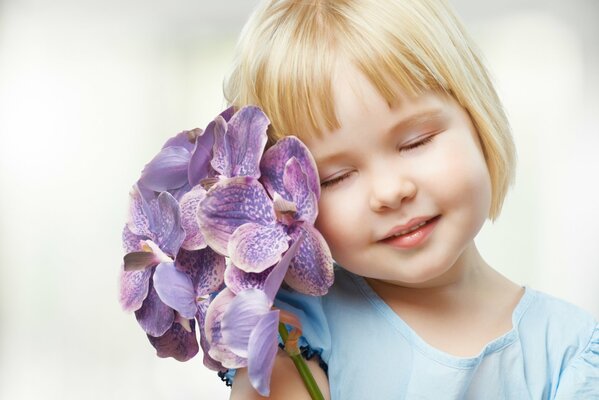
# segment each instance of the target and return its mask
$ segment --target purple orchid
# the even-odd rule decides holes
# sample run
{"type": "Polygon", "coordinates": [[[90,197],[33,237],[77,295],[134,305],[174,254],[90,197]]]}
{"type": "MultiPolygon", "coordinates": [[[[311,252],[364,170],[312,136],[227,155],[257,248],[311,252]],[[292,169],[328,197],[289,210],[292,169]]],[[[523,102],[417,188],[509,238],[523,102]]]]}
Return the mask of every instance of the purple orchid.
{"type": "Polygon", "coordinates": [[[121,304],[126,311],[134,311],[137,319],[161,357],[171,356],[182,361],[192,358],[199,350],[193,325],[170,307],[161,298],[153,281],[154,270],[159,267],[173,265],[173,254],[176,254],[186,235],[180,224],[179,206],[173,196],[167,192],[163,192],[155,199],[146,202],[136,185],[131,192],[130,218],[124,229],[123,240],[126,253],[121,278],[121,304]]]}
{"type": "MultiPolygon", "coordinates": [[[[213,149],[212,158],[202,157],[202,168],[208,171],[203,179],[199,179],[198,184],[181,198],[182,222],[187,234],[183,248],[190,250],[204,248],[207,244],[200,228],[198,217],[200,203],[204,200],[206,193],[205,186],[209,187],[217,182],[240,176],[248,176],[256,178],[260,177],[260,159],[267,140],[266,131],[270,121],[258,107],[246,106],[231,116],[229,112],[217,116],[207,129],[207,134],[213,134],[213,149]]],[[[199,151],[197,146],[194,155],[199,151]]],[[[199,160],[194,167],[198,168],[199,160]]]]}
{"type": "Polygon", "coordinates": [[[206,315],[206,323],[205,328],[207,340],[210,344],[210,356],[221,363],[225,368],[236,368],[247,367],[250,381],[253,387],[263,396],[269,396],[270,379],[278,346],[278,328],[281,310],[271,310],[274,299],[286,273],[291,260],[296,254],[304,237],[299,237],[290,247],[265,280],[261,289],[255,288],[247,288],[235,294],[227,288],[218,294],[208,308],[206,315]]]}
{"type": "MultiPolygon", "coordinates": [[[[270,377],[277,349],[279,323],[286,323],[299,328],[298,319],[281,310],[272,310],[275,296],[283,281],[296,290],[311,295],[325,295],[333,280],[332,260],[328,246],[314,226],[320,189],[315,162],[306,147],[295,136],[282,139],[264,153],[269,120],[258,107],[247,106],[234,113],[232,108],[226,109],[203,130],[183,131],[166,142],[159,154],[146,165],[132,190],[128,221],[123,231],[124,260],[121,275],[121,306],[128,311],[134,311],[137,319],[160,357],[172,357],[181,361],[190,360],[202,347],[205,367],[219,371],[247,366],[251,384],[263,395],[268,395],[270,377]],[[196,335],[196,323],[200,334],[199,347],[196,335]]],[[[294,339],[285,341],[289,345],[299,338],[300,330],[294,329],[294,339]]],[[[290,352],[291,357],[300,357],[296,349],[290,352]]]]}
{"type": "Polygon", "coordinates": [[[138,182],[144,196],[152,191],[159,193],[168,190],[179,202],[181,197],[204,179],[214,176],[214,171],[209,167],[212,159],[212,150],[215,136],[214,131],[217,124],[228,121],[233,115],[233,106],[220,113],[218,117],[207,126],[204,132],[198,128],[188,131],[184,131],[169,139],[163,146],[160,152],[144,167],[141,177],[138,182]]]}
{"type": "Polygon", "coordinates": [[[237,177],[217,182],[207,193],[199,208],[198,220],[205,239],[209,246],[219,253],[228,256],[235,267],[225,273],[231,281],[243,279],[242,271],[246,273],[261,273],[276,264],[287,249],[289,241],[295,242],[300,235],[304,235],[305,239],[291,263],[284,281],[295,290],[312,295],[324,295],[333,281],[333,264],[329,249],[321,234],[313,227],[317,214],[317,206],[320,189],[317,172],[313,158],[303,143],[292,135],[280,140],[264,154],[261,163],[261,179],[264,185],[254,177],[237,177]]]}

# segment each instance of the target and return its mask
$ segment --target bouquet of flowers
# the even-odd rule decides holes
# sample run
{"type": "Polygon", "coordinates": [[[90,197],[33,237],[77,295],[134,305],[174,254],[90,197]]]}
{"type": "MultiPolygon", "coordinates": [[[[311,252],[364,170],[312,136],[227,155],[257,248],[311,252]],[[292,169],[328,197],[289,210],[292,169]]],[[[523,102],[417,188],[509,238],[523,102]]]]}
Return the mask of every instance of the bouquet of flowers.
{"type": "Polygon", "coordinates": [[[314,227],[320,190],[319,178],[314,160],[305,145],[294,136],[284,137],[266,151],[268,117],[256,106],[246,106],[235,112],[232,107],[222,112],[206,128],[184,131],[169,139],[158,154],[145,166],[139,179],[131,189],[128,217],[122,235],[125,254],[121,268],[120,301],[124,311],[134,311],[137,320],[160,357],[172,357],[180,361],[187,361],[196,355],[202,346],[204,366],[217,371],[247,367],[251,385],[263,396],[269,396],[270,377],[279,343],[279,334],[287,352],[292,357],[313,399],[322,397],[299,352],[297,341],[301,334],[301,325],[295,315],[273,308],[274,297],[282,284],[307,295],[324,295],[333,282],[333,264],[329,249],[321,234],[314,227]]]}

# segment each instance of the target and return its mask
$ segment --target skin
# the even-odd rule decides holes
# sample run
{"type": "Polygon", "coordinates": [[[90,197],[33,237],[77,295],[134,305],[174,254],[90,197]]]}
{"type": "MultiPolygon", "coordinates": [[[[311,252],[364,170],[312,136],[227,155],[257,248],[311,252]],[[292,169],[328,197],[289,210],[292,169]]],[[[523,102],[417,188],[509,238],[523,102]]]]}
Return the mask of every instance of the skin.
{"type": "MultiPolygon", "coordinates": [[[[491,203],[491,182],[478,134],[467,112],[450,96],[428,91],[414,98],[400,92],[397,106],[390,107],[361,73],[346,61],[333,78],[333,94],[340,128],[316,138],[302,138],[316,160],[322,185],[318,218],[315,225],[329,244],[333,258],[346,269],[365,278],[378,295],[427,343],[449,354],[465,357],[477,355],[487,343],[512,329],[511,315],[524,290],[498,273],[486,263],[477,250],[474,239],[488,216],[491,203]],[[440,216],[436,226],[427,239],[416,248],[402,249],[381,242],[392,228],[422,216],[440,216]]],[[[309,399],[288,357],[277,357],[271,382],[273,386],[272,399],[309,399]]],[[[244,370],[234,382],[232,398],[254,398],[244,370]],[[244,388],[243,396],[235,397],[244,388]]],[[[310,364],[326,397],[330,389],[326,377],[315,364],[310,364]]]]}
{"type": "Polygon", "coordinates": [[[524,290],[498,273],[487,264],[477,250],[474,240],[489,214],[492,189],[489,175],[478,134],[468,114],[453,97],[441,93],[425,92],[415,97],[400,92],[397,106],[390,107],[361,73],[347,64],[335,74],[333,90],[340,128],[321,137],[304,140],[315,158],[323,186],[319,206],[319,216],[315,224],[329,244],[334,259],[346,269],[365,278],[382,299],[428,343],[453,355],[475,356],[486,343],[510,330],[512,313],[524,290]],[[392,228],[422,216],[427,217],[441,216],[435,228],[425,241],[415,248],[403,249],[381,242],[392,228]],[[413,118],[424,113],[424,118],[413,118]]]}

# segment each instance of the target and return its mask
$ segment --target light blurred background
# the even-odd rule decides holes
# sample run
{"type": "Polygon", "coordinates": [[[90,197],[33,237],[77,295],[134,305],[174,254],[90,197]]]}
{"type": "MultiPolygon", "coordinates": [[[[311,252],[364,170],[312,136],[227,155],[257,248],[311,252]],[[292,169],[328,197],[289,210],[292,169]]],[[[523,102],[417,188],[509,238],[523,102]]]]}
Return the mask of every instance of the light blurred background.
{"type": "MultiPolygon", "coordinates": [[[[133,316],[122,312],[117,300],[118,271],[122,256],[120,234],[125,218],[129,190],[143,167],[158,151],[166,139],[182,130],[205,126],[225,106],[221,88],[239,32],[256,0],[197,1],[0,0],[0,399],[227,399],[229,391],[214,373],[204,368],[199,356],[187,363],[158,358],[133,316]]],[[[517,180],[498,222],[486,225],[476,240],[488,262],[513,280],[573,302],[599,317],[599,259],[597,226],[599,222],[599,128],[599,1],[515,0],[497,2],[466,0],[452,1],[484,53],[513,126],[519,157],[517,180]]]]}

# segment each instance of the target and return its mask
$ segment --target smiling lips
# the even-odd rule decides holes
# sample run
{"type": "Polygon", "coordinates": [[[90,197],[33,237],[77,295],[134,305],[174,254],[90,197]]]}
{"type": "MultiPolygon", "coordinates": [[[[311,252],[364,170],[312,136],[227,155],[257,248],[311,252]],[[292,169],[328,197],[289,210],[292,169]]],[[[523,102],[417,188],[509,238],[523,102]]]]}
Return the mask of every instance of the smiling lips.
{"type": "Polygon", "coordinates": [[[397,247],[406,249],[415,247],[421,244],[430,234],[434,229],[440,217],[440,215],[433,217],[420,217],[412,219],[406,224],[394,227],[385,237],[381,242],[397,247]]]}

